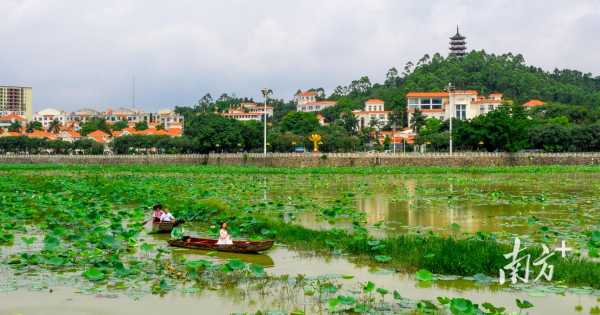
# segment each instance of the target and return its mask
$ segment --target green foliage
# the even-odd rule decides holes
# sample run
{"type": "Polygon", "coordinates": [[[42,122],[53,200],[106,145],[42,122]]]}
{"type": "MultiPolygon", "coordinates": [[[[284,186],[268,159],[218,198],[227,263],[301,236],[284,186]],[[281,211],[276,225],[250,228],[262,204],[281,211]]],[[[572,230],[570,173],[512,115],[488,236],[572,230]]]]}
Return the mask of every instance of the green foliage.
{"type": "Polygon", "coordinates": [[[105,273],[100,270],[101,269],[95,268],[91,268],[82,273],[83,277],[84,277],[90,281],[100,281],[105,279],[106,277],[105,273]]]}
{"type": "Polygon", "coordinates": [[[27,133],[31,133],[35,130],[43,130],[43,126],[41,122],[37,121],[31,121],[27,123],[25,130],[27,133]]]}
{"type": "Polygon", "coordinates": [[[111,134],[111,130],[107,123],[105,119],[100,118],[96,117],[93,117],[88,120],[85,123],[81,124],[80,135],[85,136],[94,131],[99,130],[104,132],[108,134],[111,134]]]}
{"type": "Polygon", "coordinates": [[[147,130],[149,127],[147,122],[145,121],[140,121],[136,123],[135,122],[134,128],[135,130],[140,131],[147,130]]]}
{"type": "Polygon", "coordinates": [[[280,127],[283,132],[291,132],[298,135],[303,136],[307,136],[312,133],[316,131],[319,127],[319,121],[314,113],[306,112],[290,112],[283,118],[280,124],[280,127]]]}
{"type": "Polygon", "coordinates": [[[128,122],[124,120],[119,120],[111,125],[111,129],[115,131],[120,131],[128,127],[128,122]]]}

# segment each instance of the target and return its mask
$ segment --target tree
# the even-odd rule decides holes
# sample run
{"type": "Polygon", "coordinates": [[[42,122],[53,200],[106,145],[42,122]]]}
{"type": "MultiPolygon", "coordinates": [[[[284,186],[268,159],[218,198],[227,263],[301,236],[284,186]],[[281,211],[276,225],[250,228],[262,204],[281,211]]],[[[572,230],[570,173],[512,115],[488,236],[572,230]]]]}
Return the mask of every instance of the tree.
{"type": "Polygon", "coordinates": [[[51,121],[48,127],[48,132],[54,133],[57,134],[59,133],[62,125],[57,119],[53,119],[55,120],[51,121]]]}
{"type": "Polygon", "coordinates": [[[128,122],[124,120],[120,120],[111,125],[111,129],[115,131],[120,131],[128,127],[128,122]]]}
{"type": "Polygon", "coordinates": [[[418,134],[419,133],[421,129],[425,124],[426,117],[424,116],[420,110],[415,110],[411,118],[410,123],[413,127],[413,131],[418,134]]]}
{"type": "Polygon", "coordinates": [[[77,150],[81,150],[86,154],[91,154],[95,155],[104,153],[104,145],[95,141],[91,139],[83,139],[75,141],[72,145],[72,148],[77,150]]]}
{"type": "Polygon", "coordinates": [[[394,87],[399,85],[400,83],[400,79],[398,75],[398,71],[395,67],[391,67],[386,74],[386,79],[384,83],[386,87],[394,87]]]}
{"type": "Polygon", "coordinates": [[[251,151],[259,148],[263,145],[262,141],[263,137],[263,126],[260,122],[256,121],[246,121],[241,123],[241,132],[243,140],[242,142],[238,144],[238,150],[242,149],[246,151],[251,151]]]}
{"type": "Polygon", "coordinates": [[[10,132],[21,132],[22,126],[20,122],[15,120],[9,125],[8,130],[10,132]]]}
{"type": "Polygon", "coordinates": [[[213,105],[213,101],[212,97],[210,93],[207,93],[198,101],[197,108],[200,110],[198,111],[207,112],[212,105],[213,105]]]}
{"type": "Polygon", "coordinates": [[[200,113],[188,118],[185,122],[184,135],[190,138],[194,152],[207,153],[213,151],[233,152],[238,150],[238,144],[243,142],[241,123],[239,121],[231,119],[212,113],[200,113]]]}
{"type": "Polygon", "coordinates": [[[156,130],[164,130],[165,128],[163,124],[157,124],[155,127],[156,130]]]}
{"type": "Polygon", "coordinates": [[[472,124],[475,129],[481,130],[485,147],[490,151],[498,150],[511,152],[515,152],[529,147],[528,136],[528,127],[530,123],[522,106],[517,105],[509,106],[505,105],[485,115],[479,116],[473,119],[472,124]]]}
{"type": "Polygon", "coordinates": [[[290,112],[283,118],[280,124],[280,129],[284,132],[288,131],[296,134],[302,136],[306,136],[310,133],[316,131],[319,126],[319,121],[314,113],[306,112],[290,112]]]}
{"type": "Polygon", "coordinates": [[[148,123],[145,121],[139,121],[141,122],[137,122],[134,126],[134,129],[138,131],[141,131],[146,130],[150,127],[148,127],[148,123]]]}
{"type": "Polygon", "coordinates": [[[97,130],[100,130],[108,134],[111,134],[111,130],[110,128],[104,119],[97,117],[93,117],[88,120],[80,126],[80,133],[83,137],[90,133],[97,130]]]}
{"type": "Polygon", "coordinates": [[[30,121],[26,126],[26,131],[27,133],[31,133],[35,130],[43,130],[43,125],[38,121],[30,121]]]}
{"type": "Polygon", "coordinates": [[[358,124],[358,120],[356,116],[350,111],[346,111],[341,114],[340,113],[341,120],[340,125],[344,128],[347,133],[351,135],[355,135],[357,130],[358,124]]]}

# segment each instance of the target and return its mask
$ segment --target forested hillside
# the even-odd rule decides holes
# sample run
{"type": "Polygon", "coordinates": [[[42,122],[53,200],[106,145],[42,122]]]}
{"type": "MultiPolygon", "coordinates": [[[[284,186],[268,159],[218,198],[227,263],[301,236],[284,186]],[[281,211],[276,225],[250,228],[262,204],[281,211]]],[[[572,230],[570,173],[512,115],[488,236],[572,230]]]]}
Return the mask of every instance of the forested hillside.
{"type": "MultiPolygon", "coordinates": [[[[270,151],[291,151],[295,145],[311,146],[306,136],[317,131],[323,138],[322,150],[332,152],[366,150],[381,150],[389,148],[389,138],[383,143],[378,142],[378,131],[372,128],[358,130],[352,110],[362,108],[365,100],[375,97],[384,100],[386,109],[391,110],[390,123],[383,130],[390,130],[393,124],[398,128],[408,126],[405,94],[410,91],[442,91],[450,82],[458,89],[476,90],[485,95],[496,91],[504,93],[504,97],[514,105],[512,109],[506,107],[478,117],[470,121],[456,121],[454,135],[455,145],[458,150],[518,151],[524,149],[539,149],[549,151],[600,151],[600,123],[600,77],[574,70],[555,70],[551,72],[526,64],[523,56],[509,53],[502,55],[487,54],[483,51],[472,51],[462,58],[446,57],[436,54],[431,57],[426,55],[415,63],[409,62],[402,69],[392,68],[387,72],[385,82],[373,83],[365,76],[352,81],[347,85],[340,85],[328,94],[320,87],[310,88],[316,92],[319,99],[337,100],[337,105],[321,111],[328,125],[320,126],[314,113],[298,113],[292,100],[269,100],[274,109],[274,116],[270,122],[268,143],[270,151]],[[525,112],[520,105],[531,99],[541,99],[547,105],[525,112]]],[[[209,113],[222,112],[243,102],[253,100],[223,94],[215,100],[207,93],[194,107],[178,107],[178,111],[186,115],[186,136],[193,138],[195,150],[204,152],[215,151],[260,150],[261,127],[259,123],[237,122],[209,113]]],[[[417,124],[417,144],[430,143],[429,149],[447,151],[449,135],[447,122],[428,119],[417,124]]]]}
{"type": "Polygon", "coordinates": [[[333,91],[331,98],[336,99],[343,103],[349,103],[359,107],[362,100],[372,97],[377,97],[394,106],[405,106],[405,94],[409,91],[441,91],[450,82],[459,89],[472,89],[484,94],[496,91],[504,93],[506,97],[513,100],[517,103],[521,103],[531,99],[539,99],[549,102],[557,102],[566,104],[600,107],[600,77],[574,70],[556,70],[549,72],[534,66],[527,65],[523,56],[519,54],[515,55],[510,53],[501,55],[488,54],[483,51],[474,51],[461,58],[447,58],[437,54],[432,57],[426,55],[416,63],[408,62],[401,71],[393,67],[388,71],[385,82],[381,84],[371,84],[367,77],[353,81],[347,86],[339,86],[333,91]]]}

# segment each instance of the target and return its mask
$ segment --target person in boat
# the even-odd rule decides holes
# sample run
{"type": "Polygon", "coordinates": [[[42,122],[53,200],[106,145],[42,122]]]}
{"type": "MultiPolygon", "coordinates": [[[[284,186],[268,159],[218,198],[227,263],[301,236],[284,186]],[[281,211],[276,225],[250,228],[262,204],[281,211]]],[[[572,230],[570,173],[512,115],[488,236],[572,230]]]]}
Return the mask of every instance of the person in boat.
{"type": "Polygon", "coordinates": [[[219,236],[218,240],[216,244],[219,245],[232,245],[233,243],[232,239],[227,230],[227,224],[228,223],[224,222],[221,224],[221,228],[219,232],[219,236]]]}
{"type": "Polygon", "coordinates": [[[153,222],[161,222],[161,218],[165,213],[161,204],[157,204],[153,206],[153,210],[152,217],[153,222]]]}
{"type": "Polygon", "coordinates": [[[168,211],[163,211],[163,213],[160,218],[160,222],[169,222],[167,223],[175,222],[176,220],[174,216],[167,210],[168,211]]]}

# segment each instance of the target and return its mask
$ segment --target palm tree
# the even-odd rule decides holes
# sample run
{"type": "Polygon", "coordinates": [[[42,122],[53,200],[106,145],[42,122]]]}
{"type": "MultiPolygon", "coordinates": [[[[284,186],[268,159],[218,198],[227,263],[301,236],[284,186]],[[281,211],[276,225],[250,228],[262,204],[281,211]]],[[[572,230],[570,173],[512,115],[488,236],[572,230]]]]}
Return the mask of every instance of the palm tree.
{"type": "Polygon", "coordinates": [[[15,121],[11,123],[12,124],[8,127],[8,131],[11,132],[21,132],[21,130],[22,126],[20,122],[15,120],[15,121]]]}
{"type": "Polygon", "coordinates": [[[48,132],[55,133],[53,134],[57,134],[60,132],[61,126],[62,125],[57,119],[53,119],[55,120],[51,121],[48,127],[48,132]]]}

